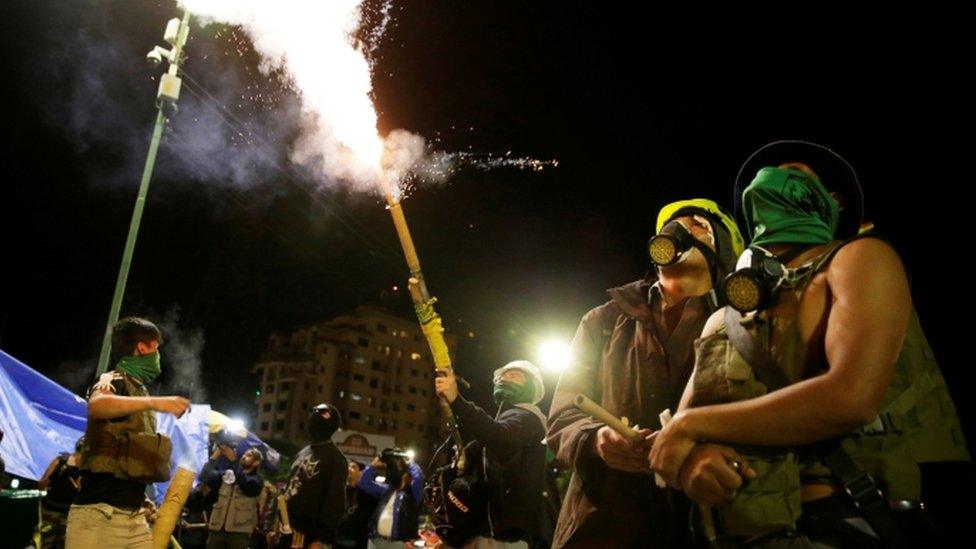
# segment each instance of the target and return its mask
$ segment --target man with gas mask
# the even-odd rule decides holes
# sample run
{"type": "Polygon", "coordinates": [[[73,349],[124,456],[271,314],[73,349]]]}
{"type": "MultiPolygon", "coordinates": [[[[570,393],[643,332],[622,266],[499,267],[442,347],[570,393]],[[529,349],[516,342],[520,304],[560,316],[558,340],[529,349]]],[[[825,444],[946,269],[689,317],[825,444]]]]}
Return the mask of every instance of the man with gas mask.
{"type": "Polygon", "coordinates": [[[191,407],[188,400],[179,396],[152,397],[146,388],[161,372],[158,348],[162,340],[161,331],[151,322],[141,318],[130,317],[120,320],[112,329],[111,353],[116,365],[106,377],[107,383],[99,382],[90,389],[88,401],[88,421],[81,451],[81,488],[70,508],[67,521],[66,546],[73,549],[100,548],[152,548],[152,537],[144,514],[139,512],[145,498],[146,484],[170,479],[171,442],[168,437],[156,433],[156,420],[154,412],[170,413],[179,418],[191,407]]]}
{"type": "Polygon", "coordinates": [[[823,146],[801,141],[784,141],[767,144],[746,161],[736,180],[737,203],[752,243],[724,284],[729,306],[711,316],[697,345],[698,359],[678,414],[654,439],[650,460],[652,468],[704,506],[702,530],[722,546],[788,547],[903,547],[925,542],[938,544],[919,501],[926,488],[919,464],[971,461],[953,403],[913,309],[906,274],[895,250],[878,236],[858,231],[862,221],[862,193],[854,170],[846,160],[823,146]]]}
{"type": "Polygon", "coordinates": [[[575,395],[585,395],[615,415],[642,427],[644,435],[660,427],[659,415],[666,409],[675,409],[694,364],[693,344],[706,320],[722,300],[715,287],[732,269],[744,243],[734,221],[711,200],[693,199],[667,204],[657,215],[656,234],[649,243],[649,252],[655,268],[646,278],[608,291],[612,300],[588,312],[581,321],[572,345],[573,360],[562,374],[556,389],[549,419],[548,443],[558,459],[572,467],[572,476],[559,514],[553,547],[664,547],[681,545],[686,531],[688,500],[656,487],[647,462],[648,447],[643,443],[633,444],[599,421],[572,407],[575,395]]]}
{"type": "Polygon", "coordinates": [[[526,548],[545,543],[546,533],[542,531],[543,485],[545,470],[545,447],[542,443],[546,428],[545,417],[537,405],[545,393],[542,376],[537,367],[529,361],[516,360],[495,371],[493,377],[493,397],[499,408],[494,418],[459,394],[456,378],[452,370],[440,370],[435,381],[436,392],[448,401],[466,437],[474,440],[466,449],[469,466],[480,468],[478,474],[487,488],[487,509],[480,526],[475,529],[475,536],[464,545],[464,549],[509,548],[526,548]]]}
{"type": "Polygon", "coordinates": [[[290,533],[282,531],[283,536],[278,543],[278,548],[301,548],[317,549],[334,544],[339,524],[345,512],[345,490],[347,475],[347,460],[330,438],[341,426],[341,417],[338,410],[330,404],[323,403],[311,408],[308,420],[311,443],[298,453],[291,467],[289,479],[284,491],[290,533]]]}

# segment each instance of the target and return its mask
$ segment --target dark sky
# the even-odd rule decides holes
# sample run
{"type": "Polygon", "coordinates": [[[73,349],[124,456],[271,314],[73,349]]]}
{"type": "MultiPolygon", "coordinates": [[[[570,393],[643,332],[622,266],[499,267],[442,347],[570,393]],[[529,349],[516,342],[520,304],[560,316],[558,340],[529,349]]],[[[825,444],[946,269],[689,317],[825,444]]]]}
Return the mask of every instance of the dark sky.
{"type": "MultiPolygon", "coordinates": [[[[396,1],[393,22],[379,46],[374,83],[382,133],[401,127],[425,136],[443,151],[496,152],[560,161],[559,168],[539,171],[461,169],[445,186],[416,190],[404,204],[430,285],[453,332],[477,334],[462,346],[458,368],[484,388],[489,370],[512,358],[530,357],[540,339],[554,334],[569,340],[582,313],[605,300],[603,289],[638,278],[646,268],[644,247],[661,204],[698,194],[731,205],[731,181],[742,160],[759,145],[778,138],[815,139],[843,153],[860,172],[869,215],[902,253],[912,277],[916,305],[956,396],[967,377],[960,356],[963,329],[944,309],[970,307],[963,256],[973,248],[968,211],[953,209],[966,186],[956,138],[968,115],[960,67],[966,66],[948,13],[913,11],[857,14],[808,4],[768,13],[715,12],[703,5],[681,14],[664,13],[641,3],[396,1]]],[[[187,73],[258,136],[235,141],[218,129],[204,141],[194,140],[220,121],[187,89],[160,153],[122,313],[164,318],[179,345],[201,351],[204,386],[212,405],[231,412],[249,410],[254,381],[248,372],[270,333],[371,302],[409,311],[406,296],[383,291],[404,281],[405,269],[388,215],[378,200],[328,189],[292,168],[274,169],[294,135],[288,93],[264,104],[241,98],[280,87],[257,74],[255,56],[218,29],[192,27],[187,73]]],[[[0,201],[0,253],[4,273],[0,307],[0,348],[78,390],[99,345],[154,114],[155,80],[143,59],[176,11],[172,2],[13,0],[2,40],[6,158],[0,201]]],[[[973,405],[956,398],[969,429],[973,405]]]]}

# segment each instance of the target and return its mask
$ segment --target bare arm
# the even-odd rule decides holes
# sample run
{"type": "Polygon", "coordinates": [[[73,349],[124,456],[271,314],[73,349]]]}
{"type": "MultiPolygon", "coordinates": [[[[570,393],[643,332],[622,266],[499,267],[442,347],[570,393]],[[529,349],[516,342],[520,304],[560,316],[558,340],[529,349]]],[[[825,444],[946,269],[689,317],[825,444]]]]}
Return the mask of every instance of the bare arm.
{"type": "Polygon", "coordinates": [[[109,419],[121,417],[134,413],[150,410],[170,413],[179,418],[189,407],[189,401],[185,398],[174,396],[162,397],[140,396],[122,396],[113,394],[105,389],[94,391],[89,399],[88,406],[88,416],[95,419],[109,419]]]}
{"type": "Polygon", "coordinates": [[[799,445],[813,443],[848,432],[873,420],[882,402],[903,343],[911,308],[909,288],[902,264],[893,249],[881,240],[867,238],[848,244],[837,253],[827,270],[827,281],[833,300],[828,318],[824,343],[829,370],[825,373],[756,399],[686,410],[677,416],[675,427],[694,440],[712,440],[746,444],[775,445],[799,445]]]}
{"type": "Polygon", "coordinates": [[[88,407],[88,413],[89,417],[97,419],[110,419],[120,417],[134,413],[152,409],[152,397],[134,397],[114,395],[108,392],[96,391],[90,396],[88,407]]]}

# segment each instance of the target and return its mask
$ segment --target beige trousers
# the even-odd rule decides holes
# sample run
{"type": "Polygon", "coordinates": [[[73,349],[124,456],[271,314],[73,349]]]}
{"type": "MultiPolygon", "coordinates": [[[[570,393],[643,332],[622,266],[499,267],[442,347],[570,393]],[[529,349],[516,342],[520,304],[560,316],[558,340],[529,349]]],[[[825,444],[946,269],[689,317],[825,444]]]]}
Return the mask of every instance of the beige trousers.
{"type": "Polygon", "coordinates": [[[144,512],[140,510],[128,511],[102,503],[97,504],[71,505],[68,515],[65,549],[152,549],[152,536],[144,512]]]}

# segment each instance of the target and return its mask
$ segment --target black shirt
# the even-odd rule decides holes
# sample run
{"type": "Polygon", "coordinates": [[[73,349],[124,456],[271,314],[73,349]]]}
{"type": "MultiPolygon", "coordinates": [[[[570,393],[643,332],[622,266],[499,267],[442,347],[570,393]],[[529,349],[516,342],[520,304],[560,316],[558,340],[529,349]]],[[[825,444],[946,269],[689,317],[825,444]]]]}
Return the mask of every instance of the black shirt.
{"type": "Polygon", "coordinates": [[[293,462],[286,491],[288,511],[292,527],[306,535],[307,544],[316,541],[329,544],[334,543],[339,523],[345,513],[345,488],[348,476],[348,467],[346,459],[333,442],[329,441],[307,446],[300,451],[293,462]]]}
{"type": "Polygon", "coordinates": [[[64,511],[68,509],[73,502],[78,492],[78,487],[80,484],[81,472],[75,465],[68,465],[69,454],[63,454],[58,457],[58,464],[48,479],[50,483],[43,503],[45,508],[64,511]]]}
{"type": "MultiPolygon", "coordinates": [[[[137,510],[145,499],[146,484],[130,480],[117,479],[112,473],[93,473],[87,470],[82,470],[81,477],[81,489],[73,503],[79,505],[105,503],[122,509],[137,510]]],[[[115,395],[124,396],[130,396],[122,380],[113,380],[112,385],[115,395]]],[[[127,415],[116,418],[108,419],[109,422],[124,422],[130,417],[127,415]]],[[[88,391],[89,398],[95,388],[95,384],[88,391]]]]}

